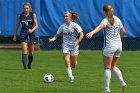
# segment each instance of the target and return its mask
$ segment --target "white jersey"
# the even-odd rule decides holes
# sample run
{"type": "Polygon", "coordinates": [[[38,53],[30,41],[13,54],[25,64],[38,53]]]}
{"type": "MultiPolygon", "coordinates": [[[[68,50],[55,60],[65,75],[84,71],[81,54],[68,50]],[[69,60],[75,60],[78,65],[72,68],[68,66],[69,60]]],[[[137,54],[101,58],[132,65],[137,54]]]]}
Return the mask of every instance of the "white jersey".
{"type": "Polygon", "coordinates": [[[74,22],[70,22],[72,23],[68,26],[67,27],[66,23],[62,24],[59,29],[58,28],[57,34],[61,34],[62,32],[63,36],[63,45],[70,45],[71,46],[72,45],[73,47],[75,41],[76,42],[78,39],[77,33],[81,32],[82,31],[83,31],[81,27],[76,23],[74,22]]]}
{"type": "Polygon", "coordinates": [[[115,21],[113,26],[111,25],[107,19],[108,18],[105,18],[101,21],[102,22],[100,23],[105,25],[104,34],[104,47],[109,47],[122,46],[120,34],[120,30],[123,26],[123,25],[119,18],[115,16],[113,16],[115,21]]]}

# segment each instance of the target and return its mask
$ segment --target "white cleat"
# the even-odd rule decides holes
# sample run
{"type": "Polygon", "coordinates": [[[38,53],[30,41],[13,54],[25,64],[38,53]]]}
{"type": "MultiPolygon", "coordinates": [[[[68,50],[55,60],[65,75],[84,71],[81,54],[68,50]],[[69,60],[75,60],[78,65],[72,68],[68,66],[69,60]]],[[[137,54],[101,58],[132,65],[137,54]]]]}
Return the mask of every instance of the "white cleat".
{"type": "Polygon", "coordinates": [[[70,83],[73,83],[74,81],[74,76],[70,77],[70,83]]]}
{"type": "Polygon", "coordinates": [[[104,93],[110,93],[110,89],[106,89],[105,88],[104,93]]]}
{"type": "Polygon", "coordinates": [[[127,86],[127,84],[125,82],[122,86],[121,84],[121,91],[124,92],[126,90],[127,86]]]}

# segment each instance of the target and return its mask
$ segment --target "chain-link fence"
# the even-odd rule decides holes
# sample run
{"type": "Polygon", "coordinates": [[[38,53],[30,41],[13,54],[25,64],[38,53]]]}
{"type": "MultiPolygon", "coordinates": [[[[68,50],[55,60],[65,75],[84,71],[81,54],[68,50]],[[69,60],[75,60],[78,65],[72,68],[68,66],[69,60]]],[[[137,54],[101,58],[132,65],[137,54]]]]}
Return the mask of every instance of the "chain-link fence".
{"type": "MultiPolygon", "coordinates": [[[[62,48],[62,37],[60,37],[54,42],[49,42],[49,40],[47,40],[51,37],[47,37],[45,36],[43,37],[35,38],[36,45],[36,49],[37,48],[41,50],[61,50],[62,48]]],[[[101,50],[103,46],[104,38],[102,37],[94,37],[90,39],[84,38],[83,39],[80,43],[80,49],[83,50],[101,50]]],[[[140,37],[134,38],[130,38],[126,37],[128,38],[124,37],[126,38],[122,38],[123,48],[123,50],[140,50],[140,37]]],[[[14,42],[13,39],[13,37],[0,37],[0,45],[5,44],[5,45],[9,44],[13,44],[11,45],[15,44],[16,47],[16,44],[20,44],[20,40],[18,36],[17,41],[18,42],[14,42]]]]}
{"type": "MultiPolygon", "coordinates": [[[[103,46],[104,38],[102,37],[94,37],[90,39],[84,38],[80,43],[80,49],[85,50],[101,50],[103,46]]],[[[43,50],[50,50],[54,49],[57,50],[61,50],[62,48],[62,37],[59,37],[55,42],[51,43],[48,41],[48,38],[50,37],[40,37],[39,40],[40,49],[43,50]]],[[[123,50],[140,50],[140,37],[136,38],[122,38],[123,48],[123,50]]]]}

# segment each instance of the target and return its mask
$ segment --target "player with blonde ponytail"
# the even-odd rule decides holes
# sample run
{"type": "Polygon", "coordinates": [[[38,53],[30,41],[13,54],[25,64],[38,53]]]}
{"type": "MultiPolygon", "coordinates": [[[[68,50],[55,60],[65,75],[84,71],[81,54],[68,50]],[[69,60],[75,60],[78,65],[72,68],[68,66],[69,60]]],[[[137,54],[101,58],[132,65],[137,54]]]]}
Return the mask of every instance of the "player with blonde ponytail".
{"type": "Polygon", "coordinates": [[[103,14],[104,14],[106,18],[103,19],[99,25],[100,26],[98,26],[92,31],[88,33],[87,34],[87,38],[91,38],[94,34],[98,32],[102,29],[104,29],[104,40],[103,55],[104,71],[104,92],[105,92],[109,93],[110,91],[110,84],[111,74],[111,70],[112,70],[120,82],[121,90],[122,91],[124,91],[125,90],[127,85],[126,84],[123,79],[120,69],[115,65],[117,65],[117,61],[121,54],[122,50],[122,47],[121,36],[122,38],[125,32],[125,30],[122,23],[118,17],[114,16],[114,12],[113,7],[109,4],[105,4],[103,7],[103,14]]]}

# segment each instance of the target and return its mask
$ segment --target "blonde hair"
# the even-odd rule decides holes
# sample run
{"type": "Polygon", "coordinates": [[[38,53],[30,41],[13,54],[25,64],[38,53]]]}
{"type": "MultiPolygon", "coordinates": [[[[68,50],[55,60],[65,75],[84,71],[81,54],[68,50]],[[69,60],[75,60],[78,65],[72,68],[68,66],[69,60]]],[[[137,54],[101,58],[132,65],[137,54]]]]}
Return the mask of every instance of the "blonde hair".
{"type": "Polygon", "coordinates": [[[25,6],[29,6],[30,10],[31,13],[32,11],[32,10],[31,6],[29,2],[25,2],[23,5],[23,9],[24,7],[25,6]]]}
{"type": "Polygon", "coordinates": [[[114,13],[114,11],[112,5],[108,4],[106,4],[103,6],[103,10],[106,14],[106,16],[111,25],[113,25],[115,21],[113,17],[114,13]]]}

